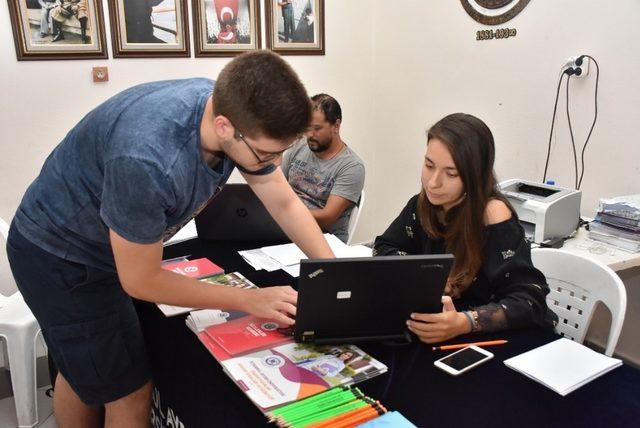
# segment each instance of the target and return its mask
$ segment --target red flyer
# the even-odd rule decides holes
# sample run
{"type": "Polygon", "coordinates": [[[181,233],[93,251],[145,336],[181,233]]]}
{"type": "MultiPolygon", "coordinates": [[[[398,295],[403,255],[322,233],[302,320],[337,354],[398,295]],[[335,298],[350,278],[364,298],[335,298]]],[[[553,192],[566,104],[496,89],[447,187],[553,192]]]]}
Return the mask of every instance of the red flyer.
{"type": "Polygon", "coordinates": [[[225,271],[220,267],[206,258],[200,258],[193,260],[184,260],[163,264],[161,268],[186,276],[196,278],[200,278],[223,273],[225,271]]]}
{"type": "Polygon", "coordinates": [[[274,321],[263,319],[248,315],[228,322],[211,326],[205,329],[206,334],[230,355],[238,355],[246,352],[263,348],[292,339],[292,336],[281,331],[279,325],[274,321]]]}

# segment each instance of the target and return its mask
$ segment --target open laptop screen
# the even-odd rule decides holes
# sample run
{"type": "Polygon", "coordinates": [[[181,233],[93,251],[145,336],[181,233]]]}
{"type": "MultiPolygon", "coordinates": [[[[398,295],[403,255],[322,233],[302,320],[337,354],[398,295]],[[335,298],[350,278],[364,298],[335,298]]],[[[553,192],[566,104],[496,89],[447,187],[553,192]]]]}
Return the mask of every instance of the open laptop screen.
{"type": "Polygon", "coordinates": [[[302,260],[298,285],[298,304],[294,336],[297,341],[310,341],[318,343],[355,342],[369,340],[382,340],[407,337],[408,331],[406,322],[412,312],[433,313],[442,311],[441,299],[453,260],[452,254],[438,255],[390,256],[365,258],[302,260]]]}
{"type": "Polygon", "coordinates": [[[287,237],[268,212],[260,200],[247,184],[226,184],[207,206],[194,218],[199,239],[229,241],[258,241],[271,243],[288,241],[287,237]]]}

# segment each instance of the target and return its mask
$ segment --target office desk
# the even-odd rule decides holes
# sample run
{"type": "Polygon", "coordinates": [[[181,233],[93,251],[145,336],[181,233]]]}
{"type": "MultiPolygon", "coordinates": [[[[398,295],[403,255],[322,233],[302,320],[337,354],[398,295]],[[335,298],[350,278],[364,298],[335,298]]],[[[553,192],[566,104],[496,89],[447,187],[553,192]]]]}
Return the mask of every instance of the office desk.
{"type": "MultiPolygon", "coordinates": [[[[640,371],[625,365],[564,397],[504,366],[503,360],[555,339],[554,333],[535,329],[464,338],[458,340],[505,338],[510,341],[507,345],[490,348],[495,355],[494,359],[458,377],[451,376],[433,366],[433,361],[446,354],[419,343],[402,346],[391,346],[380,344],[361,344],[362,348],[388,366],[388,372],[358,385],[365,393],[379,400],[391,410],[399,410],[417,426],[465,426],[469,427],[534,426],[542,427],[557,426],[627,426],[640,419],[640,371]]],[[[138,308],[152,366],[156,388],[154,392],[154,426],[191,427],[253,427],[266,425],[265,418],[224,373],[216,361],[185,325],[183,316],[165,318],[154,305],[138,302],[138,308]]],[[[281,271],[273,272],[255,271],[238,256],[235,250],[258,247],[257,243],[240,246],[229,243],[225,246],[192,241],[164,250],[167,257],[189,254],[208,257],[229,272],[239,270],[258,285],[270,285],[292,283],[291,277],[281,271]]]]}
{"type": "Polygon", "coordinates": [[[589,233],[584,227],[580,227],[574,237],[565,241],[562,249],[575,254],[594,259],[606,265],[616,272],[640,266],[640,253],[631,253],[617,248],[611,245],[590,239],[589,233]]]}
{"type": "MultiPolygon", "coordinates": [[[[605,243],[589,239],[589,232],[581,227],[574,238],[568,239],[563,246],[562,250],[596,260],[608,266],[617,273],[624,283],[627,294],[627,307],[624,324],[614,354],[640,368],[640,343],[637,332],[640,328],[640,253],[630,253],[605,243]]],[[[606,345],[611,319],[610,313],[602,307],[597,307],[585,340],[604,349],[606,345]]]]}

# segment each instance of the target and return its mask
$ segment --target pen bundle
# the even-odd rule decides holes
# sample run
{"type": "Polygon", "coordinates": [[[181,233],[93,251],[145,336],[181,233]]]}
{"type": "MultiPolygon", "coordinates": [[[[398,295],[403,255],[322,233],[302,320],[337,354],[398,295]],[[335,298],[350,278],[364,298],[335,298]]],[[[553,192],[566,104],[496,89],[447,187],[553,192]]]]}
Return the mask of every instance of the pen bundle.
{"type": "Polygon", "coordinates": [[[310,428],[324,428],[328,427],[339,428],[354,427],[388,412],[380,403],[366,396],[357,388],[339,387],[284,406],[269,412],[267,416],[271,422],[276,423],[279,427],[310,428]]]}

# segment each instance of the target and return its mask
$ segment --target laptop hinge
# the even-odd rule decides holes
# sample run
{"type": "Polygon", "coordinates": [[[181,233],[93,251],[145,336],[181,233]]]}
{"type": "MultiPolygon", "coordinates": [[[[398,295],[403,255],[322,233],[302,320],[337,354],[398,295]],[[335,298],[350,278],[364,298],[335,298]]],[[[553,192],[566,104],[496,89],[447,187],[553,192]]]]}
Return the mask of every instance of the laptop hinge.
{"type": "Polygon", "coordinates": [[[364,336],[357,336],[347,337],[349,336],[339,337],[317,338],[314,341],[315,344],[329,344],[346,343],[369,342],[374,342],[397,341],[397,343],[411,343],[411,337],[407,331],[395,334],[387,334],[364,336]]]}

